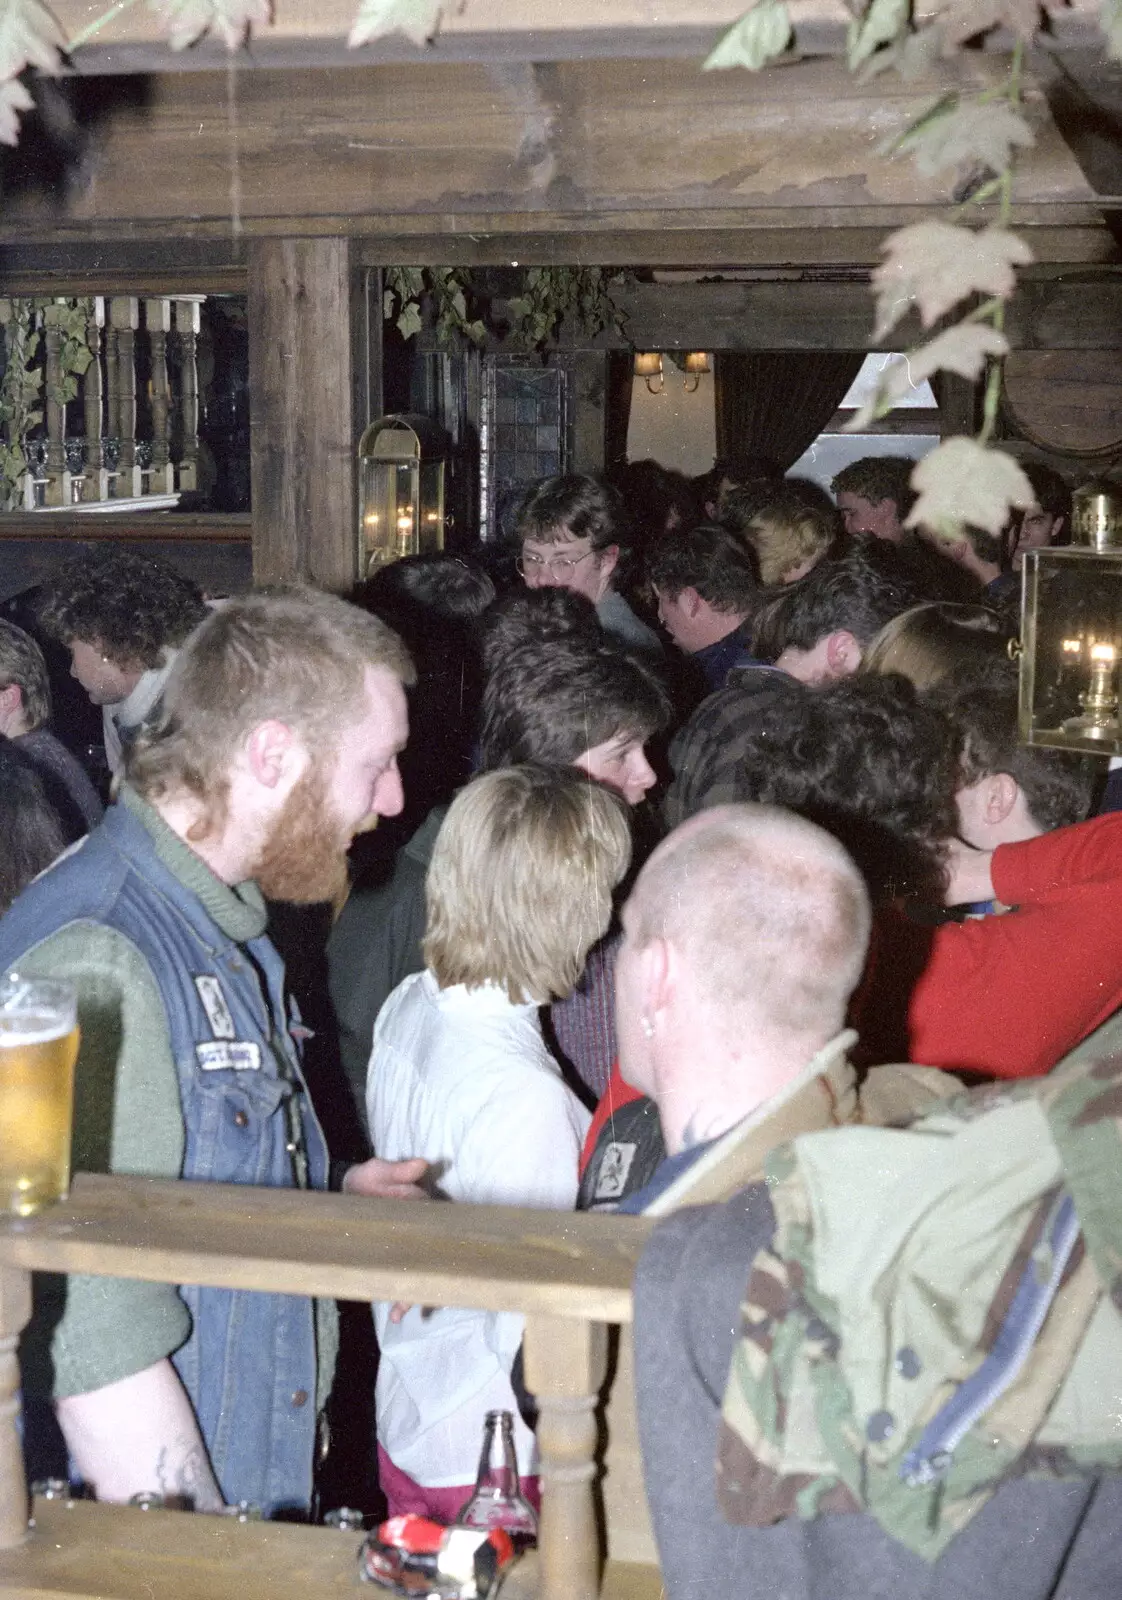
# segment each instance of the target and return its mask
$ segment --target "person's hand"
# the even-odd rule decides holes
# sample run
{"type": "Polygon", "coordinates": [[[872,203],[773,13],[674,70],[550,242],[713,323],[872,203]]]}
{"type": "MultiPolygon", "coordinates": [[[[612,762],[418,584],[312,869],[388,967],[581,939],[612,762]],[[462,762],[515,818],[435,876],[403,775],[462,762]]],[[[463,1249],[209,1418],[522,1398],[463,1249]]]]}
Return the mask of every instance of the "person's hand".
{"type": "Polygon", "coordinates": [[[421,1185],[428,1171],[428,1164],[424,1159],[416,1158],[394,1162],[373,1157],[364,1162],[350,1167],[343,1177],[341,1189],[345,1193],[377,1198],[394,1198],[415,1200],[429,1198],[421,1185]]]}

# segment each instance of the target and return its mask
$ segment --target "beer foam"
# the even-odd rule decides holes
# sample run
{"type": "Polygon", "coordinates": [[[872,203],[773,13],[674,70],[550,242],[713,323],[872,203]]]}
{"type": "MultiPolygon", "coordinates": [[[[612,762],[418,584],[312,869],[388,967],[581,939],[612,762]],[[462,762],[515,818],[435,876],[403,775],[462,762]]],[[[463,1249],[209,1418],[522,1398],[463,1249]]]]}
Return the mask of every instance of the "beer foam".
{"type": "Polygon", "coordinates": [[[0,1049],[22,1047],[51,1042],[67,1036],[74,1027],[74,1021],[67,1019],[49,1019],[32,1016],[13,1016],[0,1013],[0,1049]]]}

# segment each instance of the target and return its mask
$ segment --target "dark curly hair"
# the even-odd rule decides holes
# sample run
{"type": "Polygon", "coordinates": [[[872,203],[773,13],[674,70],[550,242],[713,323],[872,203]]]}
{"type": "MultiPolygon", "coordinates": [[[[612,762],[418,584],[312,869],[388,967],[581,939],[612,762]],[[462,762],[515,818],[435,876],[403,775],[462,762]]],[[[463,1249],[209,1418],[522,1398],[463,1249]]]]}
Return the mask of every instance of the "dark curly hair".
{"type": "Polygon", "coordinates": [[[834,835],[852,855],[866,880],[874,904],[907,894],[938,900],[943,886],[942,842],[955,833],[956,744],[947,718],[922,701],[911,684],[900,676],[846,678],[809,693],[778,697],[748,739],[744,759],[738,768],[739,799],[780,806],[800,814],[834,835]]]}
{"type": "Polygon", "coordinates": [[[863,648],[894,617],[914,606],[921,598],[898,551],[884,540],[872,540],[866,545],[854,545],[841,557],[822,560],[804,577],[789,585],[756,614],[754,653],[763,660],[774,662],[789,647],[810,651],[822,638],[839,630],[849,631],[863,648]]]}
{"type": "Polygon", "coordinates": [[[201,592],[196,585],[162,561],[105,545],[95,545],[66,561],[49,580],[37,614],[43,630],[67,646],[75,640],[97,645],[113,664],[124,667],[140,663],[146,670],[162,665],[165,650],[179,646],[208,613],[201,592]]]}
{"type": "Polygon", "coordinates": [[[886,499],[892,500],[897,509],[897,515],[902,523],[917,498],[909,480],[917,462],[913,458],[890,456],[868,456],[851,462],[841,469],[832,480],[831,487],[834,494],[849,493],[874,504],[886,499]]]}
{"type": "Polygon", "coordinates": [[[1006,773],[1019,785],[1032,819],[1045,831],[1084,820],[1090,811],[1098,758],[1082,756],[1076,753],[1021,744],[1018,727],[1018,685],[1016,668],[1005,660],[971,670],[965,667],[930,692],[930,702],[947,715],[957,734],[961,749],[960,783],[968,785],[993,774],[1006,773]]]}

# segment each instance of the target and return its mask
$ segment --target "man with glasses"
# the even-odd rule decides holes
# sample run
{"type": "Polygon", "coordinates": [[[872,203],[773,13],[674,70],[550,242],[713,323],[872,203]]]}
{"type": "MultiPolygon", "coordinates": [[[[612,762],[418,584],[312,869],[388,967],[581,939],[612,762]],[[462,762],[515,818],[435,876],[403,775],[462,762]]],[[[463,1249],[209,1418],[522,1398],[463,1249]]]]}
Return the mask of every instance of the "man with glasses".
{"type": "Polygon", "coordinates": [[[628,648],[661,655],[661,644],[654,630],[642,622],[613,584],[622,552],[617,535],[622,518],[622,505],[614,491],[590,476],[572,474],[546,479],[529,492],[519,511],[516,529],[521,548],[517,566],[529,588],[565,587],[583,595],[594,604],[603,629],[628,648]]]}

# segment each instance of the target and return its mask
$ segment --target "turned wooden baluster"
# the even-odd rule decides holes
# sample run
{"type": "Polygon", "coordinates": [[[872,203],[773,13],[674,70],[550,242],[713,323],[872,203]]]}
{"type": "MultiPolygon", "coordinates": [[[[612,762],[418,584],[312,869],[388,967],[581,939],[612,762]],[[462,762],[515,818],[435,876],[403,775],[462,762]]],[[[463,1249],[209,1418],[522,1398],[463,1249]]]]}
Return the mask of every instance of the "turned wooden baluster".
{"type": "Polygon", "coordinates": [[[171,300],[162,299],[145,299],[145,322],[149,337],[151,354],[151,373],[152,457],[149,489],[151,493],[162,494],[174,492],[174,470],[170,463],[170,439],[169,428],[170,392],[167,359],[167,336],[171,329],[171,300]]]}
{"type": "Polygon", "coordinates": [[[64,476],[67,468],[64,444],[65,428],[65,406],[58,397],[62,379],[61,360],[62,331],[58,319],[58,308],[52,304],[44,310],[45,378],[46,391],[45,412],[47,432],[46,479],[44,503],[53,506],[63,505],[65,498],[64,476]]]}
{"type": "Polygon", "coordinates": [[[198,428],[199,416],[197,350],[202,296],[177,298],[174,302],[176,330],[180,347],[180,397],[182,434],[180,459],[178,465],[178,486],[181,493],[194,492],[198,486],[198,463],[199,447],[198,428]]]}
{"type": "Polygon", "coordinates": [[[605,1374],[607,1328],[602,1324],[548,1316],[528,1316],[523,1349],[526,1387],[535,1395],[539,1407],[538,1438],[542,1499],[539,1542],[540,1600],[595,1600],[599,1593],[601,1561],[599,1523],[596,1508],[596,1403],[605,1374]]]}
{"type": "Polygon", "coordinates": [[[25,1485],[23,1456],[18,1426],[20,1373],[17,1355],[19,1335],[31,1316],[31,1273],[14,1268],[0,1267],[0,1548],[10,1548],[23,1542],[28,1537],[28,1503],[25,1485]]]}
{"type": "Polygon", "coordinates": [[[138,298],[117,296],[110,299],[110,322],[116,333],[117,404],[113,430],[120,443],[119,474],[117,482],[117,497],[138,497],[141,492],[140,471],[136,464],[135,438],[136,418],[135,332],[138,325],[138,298]]]}
{"type": "Polygon", "coordinates": [[[85,434],[86,482],[84,496],[86,500],[104,500],[108,494],[103,445],[102,358],[102,330],[105,319],[105,302],[103,297],[93,297],[86,327],[86,340],[93,359],[82,378],[83,407],[85,434]]]}

